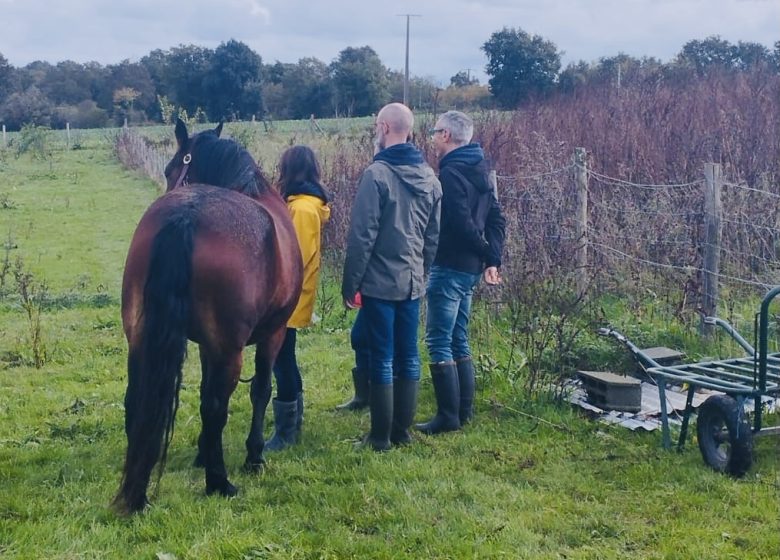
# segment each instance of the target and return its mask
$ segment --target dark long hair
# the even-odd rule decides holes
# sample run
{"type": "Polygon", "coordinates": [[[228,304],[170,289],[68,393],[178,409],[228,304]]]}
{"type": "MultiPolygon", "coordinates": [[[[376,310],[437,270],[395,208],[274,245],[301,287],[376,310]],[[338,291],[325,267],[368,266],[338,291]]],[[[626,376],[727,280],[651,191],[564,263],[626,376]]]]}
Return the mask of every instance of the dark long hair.
{"type": "Polygon", "coordinates": [[[305,145],[296,145],[285,150],[280,158],[279,167],[280,176],[277,184],[280,193],[285,199],[290,194],[294,187],[307,182],[316,185],[322,189],[323,193],[327,192],[321,182],[321,169],[318,161],[312,149],[305,145]]]}

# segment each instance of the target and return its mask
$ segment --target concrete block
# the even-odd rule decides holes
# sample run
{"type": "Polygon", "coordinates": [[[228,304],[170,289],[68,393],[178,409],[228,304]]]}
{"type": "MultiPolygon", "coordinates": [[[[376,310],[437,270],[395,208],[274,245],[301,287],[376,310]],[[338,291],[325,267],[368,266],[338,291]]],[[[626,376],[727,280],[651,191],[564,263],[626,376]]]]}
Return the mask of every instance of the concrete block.
{"type": "Polygon", "coordinates": [[[641,383],[639,379],[609,372],[579,371],[577,373],[585,388],[588,396],[588,402],[603,409],[631,412],[637,412],[641,410],[641,383]]]}

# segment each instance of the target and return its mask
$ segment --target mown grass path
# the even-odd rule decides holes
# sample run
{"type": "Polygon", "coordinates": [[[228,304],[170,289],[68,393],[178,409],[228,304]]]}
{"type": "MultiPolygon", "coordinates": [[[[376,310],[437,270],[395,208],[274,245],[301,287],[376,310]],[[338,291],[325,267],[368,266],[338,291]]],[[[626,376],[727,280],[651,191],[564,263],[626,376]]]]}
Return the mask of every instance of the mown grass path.
{"type": "MultiPolygon", "coordinates": [[[[352,317],[339,315],[300,336],[300,351],[307,401],[303,440],[297,447],[269,457],[265,473],[253,477],[240,472],[250,413],[247,385],[238,386],[224,440],[228,470],[242,492],[233,500],[205,496],[202,471],[191,467],[199,425],[197,349],[191,347],[168,467],[149,510],[131,519],[117,518],[107,506],[118,486],[124,448],[122,399],[125,385],[125,349],[117,303],[125,252],[137,220],[156,195],[155,186],[120,168],[107,148],[55,153],[52,164],[7,156],[0,160],[0,195],[10,208],[0,208],[0,234],[13,238],[12,259],[19,255],[36,279],[47,281],[50,297],[41,319],[47,362],[41,370],[28,366],[28,321],[10,292],[0,300],[0,438],[0,558],[595,558],[777,558],[780,554],[780,487],[777,440],[757,440],[756,466],[745,479],[736,481],[706,469],[694,445],[681,454],[661,451],[658,434],[638,434],[593,423],[570,410],[527,403],[504,387],[480,387],[476,421],[462,432],[434,438],[419,436],[411,446],[381,454],[354,449],[354,440],[369,427],[367,414],[337,413],[333,407],[349,395],[351,358],[347,327],[352,317]],[[532,415],[518,415],[500,404],[532,415]]],[[[432,413],[432,391],[426,372],[421,391],[420,420],[432,413]]]]}

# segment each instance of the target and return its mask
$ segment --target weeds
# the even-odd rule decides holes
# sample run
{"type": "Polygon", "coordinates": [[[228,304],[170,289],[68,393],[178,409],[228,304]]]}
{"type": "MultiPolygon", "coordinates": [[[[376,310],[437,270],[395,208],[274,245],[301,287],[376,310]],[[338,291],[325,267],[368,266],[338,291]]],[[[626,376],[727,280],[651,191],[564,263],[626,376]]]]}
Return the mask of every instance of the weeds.
{"type": "Polygon", "coordinates": [[[13,273],[17,291],[23,309],[27,317],[29,341],[33,366],[39,369],[46,363],[47,353],[42,334],[41,323],[42,310],[48,293],[46,282],[36,280],[31,272],[26,270],[22,258],[18,256],[13,269],[13,273]]]}
{"type": "Polygon", "coordinates": [[[17,205],[10,197],[9,193],[0,193],[0,210],[7,210],[16,209],[17,205]]]}
{"type": "Polygon", "coordinates": [[[17,158],[23,154],[28,153],[35,159],[49,162],[51,167],[53,156],[53,150],[51,140],[51,129],[47,127],[38,126],[31,124],[27,124],[22,127],[19,136],[19,140],[16,149],[17,158]]]}
{"type": "Polygon", "coordinates": [[[12,235],[12,231],[9,229],[7,237],[3,244],[3,254],[2,261],[0,264],[0,299],[6,294],[6,286],[7,278],[11,270],[11,251],[17,247],[17,246],[12,235]]]}

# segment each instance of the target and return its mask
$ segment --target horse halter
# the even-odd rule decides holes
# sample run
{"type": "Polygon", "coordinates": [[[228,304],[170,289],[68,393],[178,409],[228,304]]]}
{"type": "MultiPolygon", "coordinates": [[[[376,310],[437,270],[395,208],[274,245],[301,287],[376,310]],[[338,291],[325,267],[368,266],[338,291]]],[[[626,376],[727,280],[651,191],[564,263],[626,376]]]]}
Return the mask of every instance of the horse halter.
{"type": "Polygon", "coordinates": [[[171,190],[175,189],[183,185],[187,185],[187,175],[190,163],[192,158],[190,152],[184,155],[182,160],[184,164],[182,168],[178,178],[176,182],[171,190]]]}

